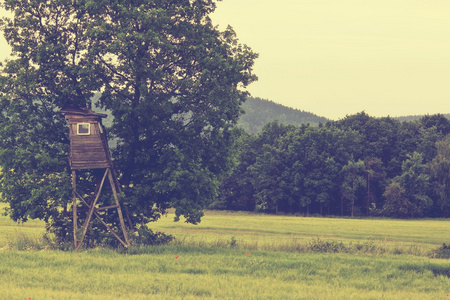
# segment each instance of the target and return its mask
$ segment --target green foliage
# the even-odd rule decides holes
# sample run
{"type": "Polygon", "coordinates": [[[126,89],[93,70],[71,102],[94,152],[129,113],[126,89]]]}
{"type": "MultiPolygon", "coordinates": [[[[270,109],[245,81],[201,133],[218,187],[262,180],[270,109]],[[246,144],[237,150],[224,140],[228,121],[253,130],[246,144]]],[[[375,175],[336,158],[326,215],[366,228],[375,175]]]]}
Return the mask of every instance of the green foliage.
{"type": "Polygon", "coordinates": [[[36,218],[48,221],[60,214],[60,209],[70,201],[70,175],[67,167],[68,141],[65,132],[65,122],[61,116],[52,111],[53,103],[48,99],[40,99],[30,100],[9,98],[4,85],[0,103],[2,111],[0,138],[0,162],[2,169],[0,175],[1,191],[3,199],[10,204],[8,212],[15,221],[25,221],[36,218]]]}

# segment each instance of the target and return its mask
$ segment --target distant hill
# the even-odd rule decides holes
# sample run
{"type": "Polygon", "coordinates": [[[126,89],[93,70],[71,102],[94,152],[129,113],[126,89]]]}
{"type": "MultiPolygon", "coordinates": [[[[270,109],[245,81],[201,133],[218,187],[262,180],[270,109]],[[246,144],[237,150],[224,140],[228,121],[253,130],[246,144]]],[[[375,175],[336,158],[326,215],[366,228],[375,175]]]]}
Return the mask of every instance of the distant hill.
{"type": "MultiPolygon", "coordinates": [[[[425,116],[426,115],[414,115],[410,116],[405,116],[395,117],[395,119],[397,119],[401,121],[401,122],[406,121],[411,121],[418,120],[425,116]]],[[[448,119],[450,119],[450,114],[441,114],[444,116],[448,119]]]]}
{"type": "Polygon", "coordinates": [[[243,106],[245,113],[240,119],[238,123],[239,126],[249,133],[256,133],[260,131],[266,123],[271,122],[276,120],[283,124],[299,125],[309,123],[312,125],[317,125],[320,123],[325,123],[329,120],[327,118],[318,116],[312,113],[287,107],[283,105],[272,102],[272,101],[259,98],[255,98],[249,97],[243,106]]]}
{"type": "MultiPolygon", "coordinates": [[[[325,123],[329,120],[311,113],[291,108],[266,100],[259,98],[253,98],[249,97],[243,105],[242,107],[245,111],[245,115],[242,115],[237,125],[249,133],[259,133],[265,124],[276,120],[283,124],[299,125],[309,123],[312,125],[317,125],[320,123],[325,123]]],[[[92,98],[93,110],[100,113],[104,113],[109,116],[102,121],[104,126],[109,127],[112,125],[113,117],[110,111],[97,107],[97,103],[100,96],[101,95],[97,94],[92,98]]]]}

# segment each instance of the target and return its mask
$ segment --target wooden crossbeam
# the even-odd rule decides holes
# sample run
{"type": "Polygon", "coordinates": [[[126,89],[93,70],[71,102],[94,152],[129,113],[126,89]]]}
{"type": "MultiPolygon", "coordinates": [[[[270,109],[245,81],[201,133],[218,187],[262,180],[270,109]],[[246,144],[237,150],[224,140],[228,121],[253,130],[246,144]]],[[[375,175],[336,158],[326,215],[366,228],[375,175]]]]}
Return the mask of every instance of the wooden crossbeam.
{"type": "Polygon", "coordinates": [[[102,207],[94,208],[95,211],[105,210],[115,208],[121,207],[117,205],[112,205],[110,206],[106,206],[102,207]]]}

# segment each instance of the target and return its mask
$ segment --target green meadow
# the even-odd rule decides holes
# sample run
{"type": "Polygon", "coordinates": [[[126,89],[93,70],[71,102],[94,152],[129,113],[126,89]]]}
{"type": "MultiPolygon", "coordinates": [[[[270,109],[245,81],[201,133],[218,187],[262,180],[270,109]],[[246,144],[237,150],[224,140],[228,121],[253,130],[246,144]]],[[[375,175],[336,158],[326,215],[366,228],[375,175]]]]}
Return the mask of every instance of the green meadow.
{"type": "Polygon", "coordinates": [[[239,246],[250,249],[267,250],[297,249],[310,244],[318,239],[324,241],[341,242],[345,245],[362,245],[376,247],[385,252],[409,252],[416,255],[425,255],[445,242],[450,243],[450,220],[422,220],[362,219],[322,218],[287,216],[278,216],[237,212],[207,211],[205,216],[199,225],[188,224],[181,221],[177,223],[173,222],[173,215],[169,214],[150,226],[154,230],[171,234],[186,243],[204,245],[217,243],[222,244],[232,240],[239,246]]]}
{"type": "Polygon", "coordinates": [[[44,231],[43,223],[36,221],[18,225],[4,217],[0,217],[0,299],[360,299],[450,299],[450,260],[433,258],[433,252],[449,239],[449,220],[403,220],[315,218],[207,211],[200,225],[192,225],[181,222],[174,224],[172,213],[150,226],[155,230],[173,234],[177,239],[169,245],[128,249],[128,252],[104,249],[96,249],[64,252],[33,247],[44,231]],[[15,245],[27,237],[32,245],[26,250],[19,251],[15,245]]]}

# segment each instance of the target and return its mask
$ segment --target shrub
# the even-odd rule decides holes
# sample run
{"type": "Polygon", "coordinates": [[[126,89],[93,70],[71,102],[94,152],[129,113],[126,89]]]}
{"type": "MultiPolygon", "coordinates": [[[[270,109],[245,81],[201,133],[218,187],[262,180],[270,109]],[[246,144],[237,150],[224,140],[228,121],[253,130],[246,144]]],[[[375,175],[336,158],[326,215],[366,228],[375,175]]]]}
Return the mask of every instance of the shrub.
{"type": "Polygon", "coordinates": [[[309,247],[310,251],[314,252],[318,252],[335,253],[348,252],[349,249],[342,242],[332,241],[324,241],[317,238],[318,239],[314,239],[309,243],[309,247]]]}
{"type": "Polygon", "coordinates": [[[174,236],[160,232],[154,232],[145,225],[140,225],[136,231],[134,235],[132,235],[132,244],[137,246],[160,245],[167,244],[174,240],[174,236]]]}
{"type": "Polygon", "coordinates": [[[439,248],[433,251],[432,256],[436,258],[449,259],[450,257],[450,245],[446,245],[444,242],[439,248]]]}

